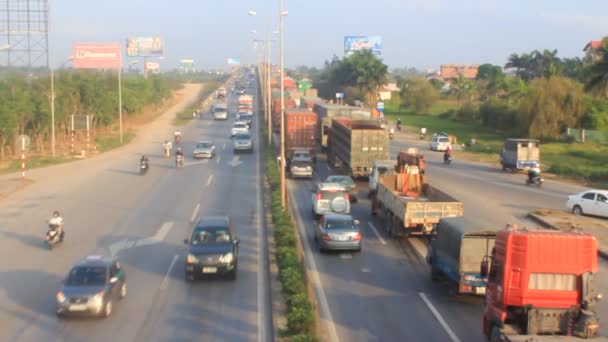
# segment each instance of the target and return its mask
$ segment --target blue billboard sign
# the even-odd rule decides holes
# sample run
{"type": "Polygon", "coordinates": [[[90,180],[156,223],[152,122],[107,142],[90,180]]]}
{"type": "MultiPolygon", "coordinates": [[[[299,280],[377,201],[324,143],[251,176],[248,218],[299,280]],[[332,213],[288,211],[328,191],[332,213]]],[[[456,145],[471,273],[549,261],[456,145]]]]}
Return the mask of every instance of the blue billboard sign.
{"type": "Polygon", "coordinates": [[[380,55],[382,51],[382,36],[344,36],[344,51],[347,56],[357,51],[369,50],[376,55],[380,55]]]}

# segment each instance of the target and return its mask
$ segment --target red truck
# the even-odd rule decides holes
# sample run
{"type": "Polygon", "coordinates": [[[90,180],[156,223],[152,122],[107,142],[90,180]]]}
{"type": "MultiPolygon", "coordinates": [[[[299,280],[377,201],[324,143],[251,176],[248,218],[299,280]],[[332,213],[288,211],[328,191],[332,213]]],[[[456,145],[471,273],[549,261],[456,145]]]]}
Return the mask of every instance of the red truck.
{"type": "Polygon", "coordinates": [[[286,159],[288,164],[294,151],[308,151],[313,159],[314,161],[316,154],[316,144],[318,136],[318,132],[317,128],[318,122],[318,117],[316,113],[303,109],[286,109],[285,114],[285,139],[286,159]]]}
{"type": "MultiPolygon", "coordinates": [[[[598,271],[598,242],[594,236],[578,232],[519,228],[515,226],[509,226],[497,233],[491,257],[481,262],[481,274],[488,276],[485,305],[482,327],[484,333],[490,341],[577,341],[583,338],[592,338],[598,336],[599,326],[594,304],[602,297],[595,291],[594,278],[598,271]]],[[[605,338],[598,338],[593,341],[605,341],[605,338]]]]}
{"type": "MultiPolygon", "coordinates": [[[[280,123],[281,125],[280,118],[281,106],[281,102],[280,98],[275,98],[272,103],[272,116],[273,124],[275,132],[279,132],[280,130],[280,123]]],[[[296,108],[296,103],[294,99],[286,98],[284,98],[284,107],[285,109],[289,109],[296,108]]]]}

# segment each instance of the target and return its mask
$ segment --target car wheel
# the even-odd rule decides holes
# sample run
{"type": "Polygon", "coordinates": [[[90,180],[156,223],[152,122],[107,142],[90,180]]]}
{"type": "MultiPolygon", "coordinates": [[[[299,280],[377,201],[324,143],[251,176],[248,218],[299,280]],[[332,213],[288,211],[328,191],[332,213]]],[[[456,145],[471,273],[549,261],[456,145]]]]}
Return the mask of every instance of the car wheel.
{"type": "Polygon", "coordinates": [[[193,282],[194,280],[194,275],[189,273],[187,273],[186,272],[185,277],[186,282],[193,282]]]}
{"type": "Polygon", "coordinates": [[[121,300],[125,298],[127,293],[127,287],[126,283],[123,283],[121,287],[120,293],[119,295],[121,300]]]}
{"type": "Polygon", "coordinates": [[[238,266],[237,268],[236,264],[234,270],[229,273],[228,275],[228,279],[231,280],[236,280],[237,278],[237,272],[238,266]]]}
{"type": "Polygon", "coordinates": [[[578,216],[583,215],[583,212],[581,207],[577,205],[575,205],[572,210],[572,212],[573,214],[578,216]]]}
{"type": "Polygon", "coordinates": [[[102,317],[108,317],[111,315],[113,307],[112,306],[112,301],[108,299],[103,308],[102,315],[102,317]]]}

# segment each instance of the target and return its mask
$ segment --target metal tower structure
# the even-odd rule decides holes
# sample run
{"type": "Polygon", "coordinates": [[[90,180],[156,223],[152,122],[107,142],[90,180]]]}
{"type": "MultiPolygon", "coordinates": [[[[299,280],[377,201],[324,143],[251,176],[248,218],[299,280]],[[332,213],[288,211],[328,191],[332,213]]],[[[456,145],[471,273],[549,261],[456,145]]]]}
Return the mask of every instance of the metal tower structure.
{"type": "Polygon", "coordinates": [[[10,67],[21,67],[30,69],[37,67],[43,67],[48,68],[49,64],[48,44],[49,22],[49,13],[48,0],[0,0],[0,65],[4,65],[10,67]]]}

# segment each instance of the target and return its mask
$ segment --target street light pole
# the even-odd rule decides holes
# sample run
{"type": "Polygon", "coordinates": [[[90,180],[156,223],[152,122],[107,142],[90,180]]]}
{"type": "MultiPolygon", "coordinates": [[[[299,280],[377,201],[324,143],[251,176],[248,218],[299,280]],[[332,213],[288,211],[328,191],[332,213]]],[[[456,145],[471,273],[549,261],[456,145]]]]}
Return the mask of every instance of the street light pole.
{"type": "Polygon", "coordinates": [[[265,68],[266,76],[266,85],[267,89],[266,93],[267,97],[266,108],[268,128],[268,144],[270,145],[272,142],[272,122],[271,103],[272,99],[271,88],[271,64],[270,47],[270,43],[269,34],[267,34],[267,45],[266,47],[267,53],[266,70],[265,68]]]}
{"type": "Polygon", "coordinates": [[[50,93],[51,99],[50,109],[51,111],[51,140],[52,156],[54,157],[56,156],[56,152],[55,121],[55,102],[54,79],[54,70],[52,66],[51,67],[50,73],[51,81],[51,95],[50,93]]]}
{"type": "Polygon", "coordinates": [[[281,163],[280,167],[281,193],[281,204],[283,209],[286,209],[286,195],[285,172],[285,127],[284,112],[285,108],[284,97],[284,29],[283,18],[284,14],[283,5],[283,0],[280,0],[280,11],[279,15],[280,21],[280,100],[281,104],[280,119],[280,130],[281,142],[280,155],[281,163]]]}

